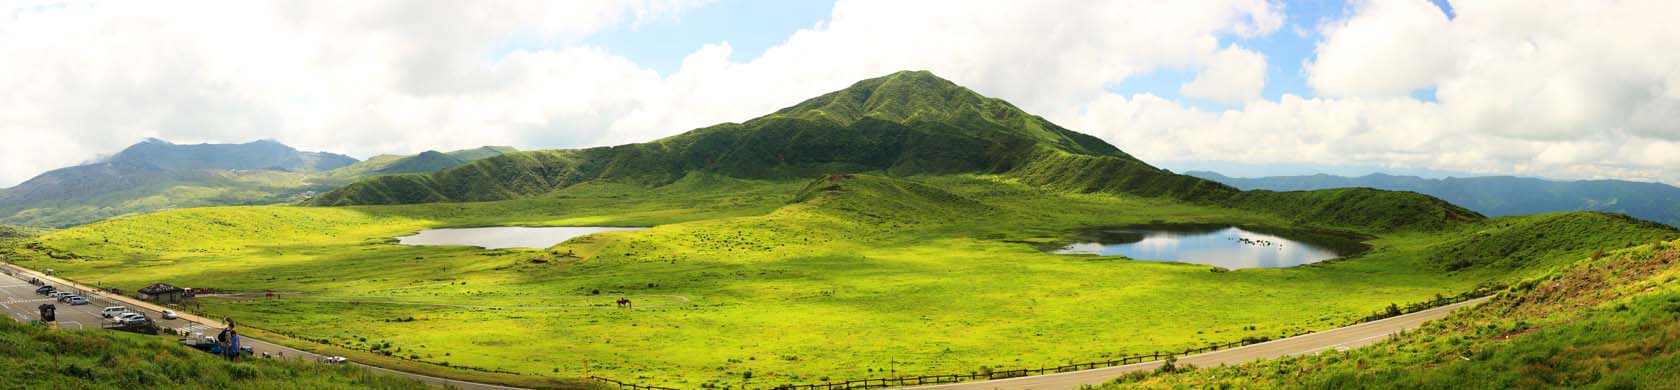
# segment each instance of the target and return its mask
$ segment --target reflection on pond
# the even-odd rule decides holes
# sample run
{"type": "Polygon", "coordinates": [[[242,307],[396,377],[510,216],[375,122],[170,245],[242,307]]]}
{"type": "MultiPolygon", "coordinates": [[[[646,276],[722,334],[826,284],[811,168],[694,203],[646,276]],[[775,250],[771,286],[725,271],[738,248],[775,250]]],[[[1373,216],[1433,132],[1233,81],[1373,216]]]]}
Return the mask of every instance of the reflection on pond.
{"type": "Polygon", "coordinates": [[[1067,245],[1053,251],[1058,254],[1092,254],[1108,256],[1118,255],[1137,260],[1205,264],[1229,269],[1290,267],[1322,261],[1354,253],[1360,245],[1352,242],[1336,242],[1317,237],[1310,243],[1273,234],[1262,233],[1231,226],[1181,225],[1131,227],[1087,231],[1086,241],[1067,245]]]}
{"type": "Polygon", "coordinates": [[[435,229],[422,231],[417,234],[398,238],[400,245],[459,245],[474,246],[490,249],[521,248],[548,248],[575,237],[601,232],[636,230],[647,229],[638,227],[487,227],[477,228],[435,229]]]}

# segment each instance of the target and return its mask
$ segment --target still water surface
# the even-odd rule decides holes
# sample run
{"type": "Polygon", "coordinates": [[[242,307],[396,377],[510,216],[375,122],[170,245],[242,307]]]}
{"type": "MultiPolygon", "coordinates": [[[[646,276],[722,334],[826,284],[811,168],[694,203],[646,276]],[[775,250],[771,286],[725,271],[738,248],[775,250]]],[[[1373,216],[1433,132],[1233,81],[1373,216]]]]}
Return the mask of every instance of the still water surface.
{"type": "Polygon", "coordinates": [[[1137,260],[1205,264],[1229,269],[1290,267],[1317,262],[1351,254],[1351,250],[1299,241],[1272,234],[1260,233],[1232,226],[1152,226],[1147,228],[1124,228],[1096,230],[1089,232],[1088,242],[1079,242],[1056,249],[1052,253],[1065,254],[1094,254],[1108,256],[1118,255],[1137,260]]]}
{"type": "Polygon", "coordinates": [[[487,227],[475,228],[433,229],[422,231],[417,234],[398,238],[400,245],[459,245],[474,246],[490,249],[521,248],[548,248],[575,237],[601,232],[636,230],[647,229],[640,227],[487,227]]]}

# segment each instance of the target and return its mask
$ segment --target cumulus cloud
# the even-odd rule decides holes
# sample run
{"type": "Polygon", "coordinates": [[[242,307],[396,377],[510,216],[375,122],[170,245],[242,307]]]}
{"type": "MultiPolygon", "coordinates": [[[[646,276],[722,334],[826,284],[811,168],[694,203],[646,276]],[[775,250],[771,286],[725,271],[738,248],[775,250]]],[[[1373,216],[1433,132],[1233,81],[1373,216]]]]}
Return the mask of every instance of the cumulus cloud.
{"type": "Polygon", "coordinates": [[[1234,46],[1230,46],[1218,52],[1198,74],[1195,78],[1181,87],[1180,93],[1187,96],[1229,103],[1239,103],[1245,101],[1259,99],[1265,82],[1266,62],[1264,55],[1234,46]]]}
{"type": "Polygon", "coordinates": [[[1264,0],[1182,1],[838,1],[824,23],[795,32],[754,59],[731,60],[735,47],[724,41],[693,48],[675,72],[662,75],[585,39],[609,27],[677,17],[703,1],[610,0],[589,2],[441,1],[275,2],[0,2],[0,134],[13,143],[1,147],[0,185],[10,185],[49,168],[70,165],[150,136],[193,143],[271,138],[306,149],[368,155],[503,144],[529,148],[567,148],[645,141],[724,121],[745,120],[866,78],[906,69],[926,69],[1081,131],[1091,132],[1151,161],[1344,162],[1485,172],[1667,180],[1674,183],[1680,135],[1672,123],[1680,109],[1680,32],[1661,18],[1679,13],[1671,1],[1567,2],[1540,7],[1519,0],[1456,4],[1452,21],[1424,0],[1372,0],[1354,5],[1348,18],[1323,24],[1306,79],[1319,97],[1257,98],[1266,81],[1266,55],[1244,47],[1248,39],[1272,35],[1284,25],[1286,6],[1264,0]],[[1162,68],[1196,70],[1182,95],[1241,104],[1226,112],[1205,112],[1151,95],[1119,96],[1104,87],[1162,68]],[[1408,92],[1434,86],[1440,103],[1411,100],[1408,92]]]}
{"type": "Polygon", "coordinates": [[[755,60],[734,62],[727,41],[696,48],[673,75],[661,75],[602,48],[582,44],[583,38],[606,27],[677,15],[699,2],[622,0],[589,2],[449,1],[320,3],[300,2],[161,2],[14,3],[0,33],[0,132],[67,141],[26,158],[8,158],[0,174],[0,186],[14,183],[47,168],[68,165],[149,136],[184,141],[235,142],[270,137],[299,147],[363,155],[500,144],[530,148],[590,146],[649,140],[724,121],[745,120],[861,79],[905,69],[926,69],[1041,112],[1069,111],[1102,92],[1104,84],[1160,67],[1194,68],[1219,54],[1219,37],[1267,35],[1283,24],[1279,6],[1260,0],[1193,2],[964,1],[938,2],[840,1],[825,24],[797,32],[755,60]],[[537,42],[536,48],[498,52],[508,42],[537,42]]]}
{"type": "Polygon", "coordinates": [[[1286,94],[1277,101],[1252,102],[1239,109],[1213,114],[1148,95],[1106,95],[1092,101],[1075,126],[1102,135],[1141,157],[1158,161],[1224,161],[1250,163],[1290,163],[1351,164],[1568,178],[1615,178],[1680,183],[1680,173],[1673,169],[1680,160],[1679,98],[1675,88],[1680,72],[1680,27],[1663,19],[1680,13],[1680,3],[1653,1],[1603,2],[1581,1],[1550,3],[1542,8],[1523,1],[1454,2],[1456,17],[1451,20],[1425,0],[1375,0],[1357,3],[1350,18],[1323,26],[1315,60],[1307,65],[1308,83],[1322,96],[1310,99],[1286,94]],[[1435,86],[1438,102],[1424,102],[1406,96],[1412,91],[1435,86]]]}
{"type": "Polygon", "coordinates": [[[1357,12],[1346,20],[1326,25],[1321,32],[1326,38],[1317,46],[1317,60],[1307,66],[1309,84],[1321,95],[1330,96],[1390,97],[1407,95],[1415,90],[1429,86],[1453,72],[1456,43],[1447,17],[1442,10],[1425,0],[1367,0],[1356,5],[1357,12]]]}

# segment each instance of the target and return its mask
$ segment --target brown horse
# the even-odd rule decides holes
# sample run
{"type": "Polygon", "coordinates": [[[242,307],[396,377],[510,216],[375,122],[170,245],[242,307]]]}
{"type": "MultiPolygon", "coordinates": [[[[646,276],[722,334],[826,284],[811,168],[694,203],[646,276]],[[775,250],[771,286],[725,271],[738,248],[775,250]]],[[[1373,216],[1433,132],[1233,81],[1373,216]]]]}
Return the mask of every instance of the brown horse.
{"type": "Polygon", "coordinates": [[[623,308],[629,308],[633,307],[632,301],[627,298],[622,297],[617,301],[618,307],[623,308]]]}

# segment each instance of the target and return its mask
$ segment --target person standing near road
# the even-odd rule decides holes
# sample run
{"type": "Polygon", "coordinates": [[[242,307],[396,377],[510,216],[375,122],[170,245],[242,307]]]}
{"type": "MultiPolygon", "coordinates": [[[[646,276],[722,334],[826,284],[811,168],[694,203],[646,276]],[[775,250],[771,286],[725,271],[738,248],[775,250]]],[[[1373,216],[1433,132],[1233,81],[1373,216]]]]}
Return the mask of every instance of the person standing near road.
{"type": "Polygon", "coordinates": [[[224,319],[228,326],[217,336],[217,341],[221,348],[224,357],[231,361],[237,361],[239,353],[239,342],[237,332],[231,319],[224,319]]]}

